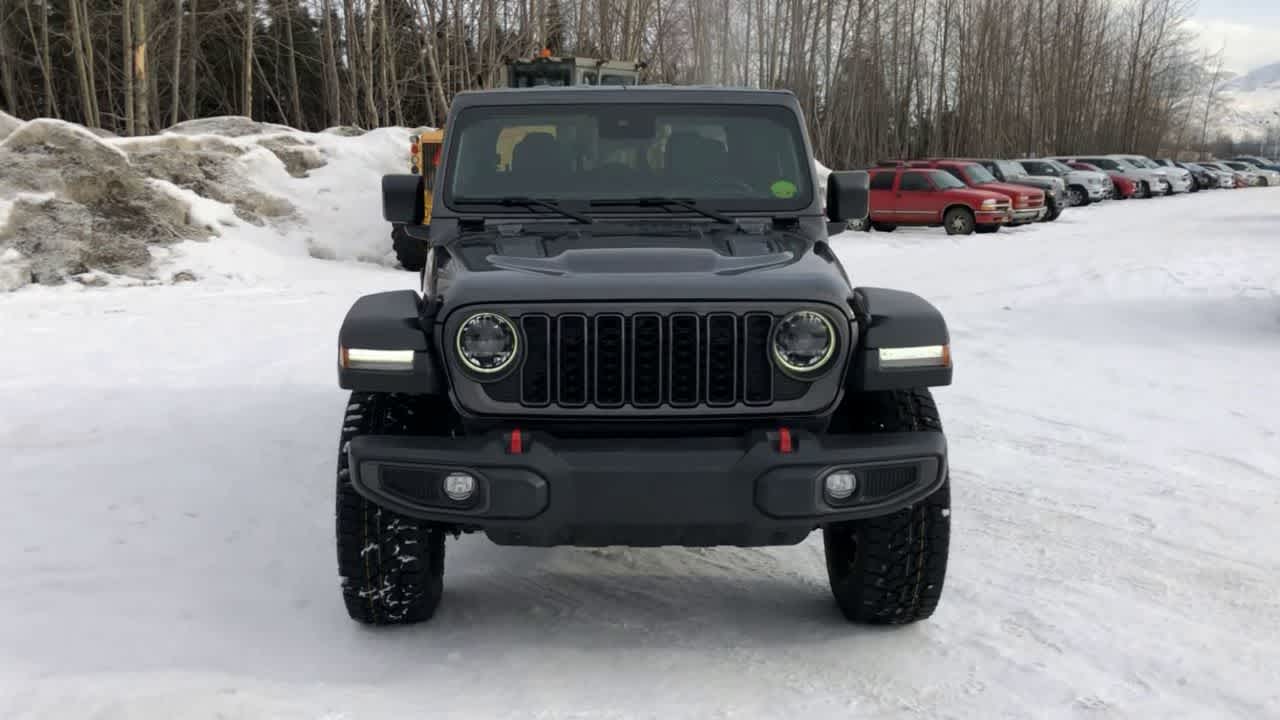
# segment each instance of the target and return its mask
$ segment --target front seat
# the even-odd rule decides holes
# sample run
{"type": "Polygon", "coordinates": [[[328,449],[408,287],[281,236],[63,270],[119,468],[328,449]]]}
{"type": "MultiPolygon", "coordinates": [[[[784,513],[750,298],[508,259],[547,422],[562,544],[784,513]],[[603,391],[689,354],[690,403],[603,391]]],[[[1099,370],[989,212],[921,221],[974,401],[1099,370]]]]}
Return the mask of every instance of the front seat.
{"type": "Polygon", "coordinates": [[[678,132],[672,134],[668,140],[666,157],[667,173],[672,180],[684,185],[695,184],[701,179],[708,177],[722,177],[727,174],[729,163],[728,152],[723,143],[694,132],[678,132]]]}
{"type": "Polygon", "coordinates": [[[539,181],[543,183],[551,179],[559,179],[567,168],[560,146],[554,135],[546,132],[533,132],[528,134],[512,149],[511,172],[513,177],[522,181],[539,181]]]}

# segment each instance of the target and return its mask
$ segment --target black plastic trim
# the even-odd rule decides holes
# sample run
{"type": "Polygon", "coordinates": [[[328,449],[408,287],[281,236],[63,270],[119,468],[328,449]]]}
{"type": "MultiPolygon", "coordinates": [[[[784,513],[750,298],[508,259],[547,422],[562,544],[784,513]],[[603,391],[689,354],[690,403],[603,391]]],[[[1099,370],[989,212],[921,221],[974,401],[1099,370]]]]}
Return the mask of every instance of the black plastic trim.
{"type": "Polygon", "coordinates": [[[911,369],[880,367],[879,349],[944,345],[950,345],[949,331],[941,312],[926,300],[910,292],[874,287],[855,288],[853,304],[861,334],[859,346],[849,367],[848,386],[851,391],[876,391],[917,387],[933,387],[951,385],[953,370],[952,366],[911,369]]]}
{"type": "Polygon", "coordinates": [[[779,453],[775,433],[759,430],[737,437],[631,438],[564,438],[536,431],[526,433],[522,454],[507,453],[502,430],[466,437],[364,436],[352,439],[348,447],[353,488],[369,499],[411,517],[478,528],[501,544],[539,545],[654,544],[771,545],[797,543],[814,528],[824,524],[887,514],[918,501],[937,489],[946,478],[947,448],[943,433],[935,431],[825,436],[804,430],[793,430],[793,453],[779,453]],[[406,468],[460,468],[483,480],[484,500],[469,508],[444,508],[416,503],[404,495],[385,492],[378,484],[378,468],[384,465],[406,468]],[[821,496],[822,474],[829,467],[868,469],[889,464],[919,467],[915,484],[891,496],[845,506],[829,505],[821,496]]]}
{"type": "Polygon", "coordinates": [[[438,394],[443,392],[443,379],[419,317],[419,297],[412,289],[367,295],[359,298],[349,310],[340,328],[338,342],[339,348],[350,348],[415,351],[411,371],[344,369],[338,356],[339,385],[342,389],[375,392],[398,392],[420,394],[438,394]]]}

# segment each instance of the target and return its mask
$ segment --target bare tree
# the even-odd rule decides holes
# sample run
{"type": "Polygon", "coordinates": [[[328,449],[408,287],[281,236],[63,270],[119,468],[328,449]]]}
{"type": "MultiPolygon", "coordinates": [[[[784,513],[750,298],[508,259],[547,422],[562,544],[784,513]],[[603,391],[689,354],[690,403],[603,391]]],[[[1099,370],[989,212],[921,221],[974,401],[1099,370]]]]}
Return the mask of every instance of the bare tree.
{"type": "Polygon", "coordinates": [[[255,0],[244,0],[245,4],[243,56],[242,67],[242,90],[240,106],[242,115],[251,117],[253,113],[253,88],[255,56],[254,47],[254,39],[256,22],[255,15],[255,0]]]}

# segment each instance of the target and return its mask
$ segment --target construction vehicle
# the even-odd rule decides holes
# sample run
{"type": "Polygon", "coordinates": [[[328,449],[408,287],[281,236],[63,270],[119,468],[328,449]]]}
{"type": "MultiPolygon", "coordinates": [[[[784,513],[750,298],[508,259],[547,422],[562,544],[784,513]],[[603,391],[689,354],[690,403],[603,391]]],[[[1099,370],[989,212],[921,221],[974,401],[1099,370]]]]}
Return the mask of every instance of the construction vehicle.
{"type": "MultiPolygon", "coordinates": [[[[646,63],[639,61],[608,60],[579,56],[555,56],[548,47],[543,49],[532,58],[504,58],[506,87],[562,87],[576,85],[637,85],[646,63]]],[[[424,176],[424,189],[422,226],[429,227],[430,222],[435,173],[444,139],[444,128],[415,132],[410,138],[410,173],[424,176]]],[[[392,243],[398,262],[404,269],[417,272],[423,269],[425,262],[424,242],[410,234],[402,224],[392,224],[392,243]]],[[[502,139],[508,156],[499,160],[508,163],[510,150],[522,137],[513,135],[502,139]]]]}

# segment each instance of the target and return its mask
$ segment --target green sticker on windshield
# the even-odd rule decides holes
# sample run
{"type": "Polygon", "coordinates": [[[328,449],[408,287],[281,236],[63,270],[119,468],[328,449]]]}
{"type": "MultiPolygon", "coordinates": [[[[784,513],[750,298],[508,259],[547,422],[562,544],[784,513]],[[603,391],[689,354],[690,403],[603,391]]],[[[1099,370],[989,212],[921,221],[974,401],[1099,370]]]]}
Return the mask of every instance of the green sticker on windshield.
{"type": "Polygon", "coordinates": [[[786,180],[780,180],[775,182],[771,186],[772,194],[776,197],[786,199],[794,197],[798,189],[795,184],[786,180]]]}

